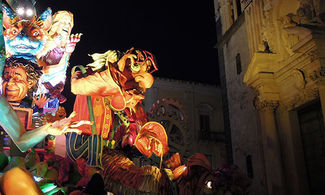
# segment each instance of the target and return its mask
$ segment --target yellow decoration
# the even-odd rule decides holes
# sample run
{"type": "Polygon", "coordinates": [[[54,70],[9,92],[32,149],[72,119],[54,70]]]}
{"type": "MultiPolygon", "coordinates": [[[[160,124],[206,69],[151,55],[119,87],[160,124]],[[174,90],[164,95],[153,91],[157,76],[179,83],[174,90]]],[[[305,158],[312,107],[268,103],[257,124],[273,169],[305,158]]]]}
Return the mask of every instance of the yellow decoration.
{"type": "Polygon", "coordinates": [[[2,192],[6,195],[15,195],[19,194],[30,195],[39,195],[43,194],[41,190],[38,186],[33,179],[32,175],[28,172],[20,168],[16,167],[8,171],[4,174],[1,182],[1,186],[2,192]]]}

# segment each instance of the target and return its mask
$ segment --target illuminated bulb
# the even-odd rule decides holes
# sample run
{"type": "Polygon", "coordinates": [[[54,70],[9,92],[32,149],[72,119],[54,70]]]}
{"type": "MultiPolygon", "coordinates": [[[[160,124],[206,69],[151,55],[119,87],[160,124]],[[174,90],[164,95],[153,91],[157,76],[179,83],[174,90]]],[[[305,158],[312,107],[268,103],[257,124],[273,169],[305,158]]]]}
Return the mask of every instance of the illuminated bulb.
{"type": "Polygon", "coordinates": [[[19,7],[18,9],[17,7],[17,14],[19,15],[23,15],[24,13],[24,8],[23,7],[19,7]]]}
{"type": "Polygon", "coordinates": [[[208,181],[206,185],[208,189],[212,189],[212,181],[208,181]]]}
{"type": "Polygon", "coordinates": [[[33,10],[32,9],[29,9],[26,11],[26,15],[29,17],[33,15],[33,10]]]}

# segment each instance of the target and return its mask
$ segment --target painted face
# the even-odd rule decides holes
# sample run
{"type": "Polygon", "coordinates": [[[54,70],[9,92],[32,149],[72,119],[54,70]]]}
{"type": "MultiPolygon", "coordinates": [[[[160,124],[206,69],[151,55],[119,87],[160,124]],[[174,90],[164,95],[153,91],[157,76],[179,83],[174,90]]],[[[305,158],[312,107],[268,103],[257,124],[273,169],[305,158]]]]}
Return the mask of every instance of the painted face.
{"type": "Polygon", "coordinates": [[[52,38],[55,40],[56,44],[60,46],[61,47],[65,47],[66,43],[69,38],[72,28],[72,18],[67,14],[58,21],[57,22],[58,24],[56,33],[54,37],[52,38]]]}
{"type": "Polygon", "coordinates": [[[29,22],[25,21],[27,22],[17,22],[17,23],[13,25],[4,32],[5,43],[7,52],[11,55],[26,56],[35,56],[44,46],[44,42],[46,39],[45,33],[43,30],[29,22]]]}
{"type": "Polygon", "coordinates": [[[26,72],[24,68],[20,67],[15,68],[11,67],[6,67],[3,74],[4,80],[2,84],[3,95],[7,98],[8,101],[21,101],[26,95],[28,91],[28,90],[31,86],[28,81],[26,72]]]}
{"type": "Polygon", "coordinates": [[[34,61],[36,55],[42,50],[47,39],[47,32],[51,26],[52,22],[52,12],[50,8],[44,11],[37,19],[34,17],[29,20],[25,20],[16,15],[11,9],[3,5],[2,4],[3,18],[3,25],[5,29],[3,33],[5,41],[6,52],[11,56],[16,55],[14,56],[22,57],[26,59],[33,59],[34,61]]]}
{"type": "Polygon", "coordinates": [[[136,51],[137,55],[137,59],[133,64],[131,61],[130,67],[132,74],[132,75],[135,80],[139,85],[140,88],[144,91],[152,86],[154,79],[151,73],[158,69],[156,67],[155,63],[154,65],[153,55],[148,52],[141,52],[137,50],[136,51]],[[150,70],[153,66],[154,67],[154,71],[150,71],[150,70]]]}

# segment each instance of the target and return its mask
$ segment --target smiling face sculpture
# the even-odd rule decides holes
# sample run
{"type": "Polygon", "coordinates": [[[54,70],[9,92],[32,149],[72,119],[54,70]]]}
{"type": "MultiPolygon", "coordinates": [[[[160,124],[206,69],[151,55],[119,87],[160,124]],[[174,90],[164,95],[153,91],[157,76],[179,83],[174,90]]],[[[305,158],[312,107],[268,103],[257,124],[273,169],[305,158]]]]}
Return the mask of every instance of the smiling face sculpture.
{"type": "Polygon", "coordinates": [[[7,56],[13,56],[22,57],[28,59],[35,60],[35,56],[44,48],[45,41],[47,40],[47,36],[46,32],[50,27],[52,23],[52,12],[50,8],[43,12],[37,19],[34,16],[31,20],[26,20],[22,19],[18,16],[9,8],[3,5],[2,7],[3,13],[3,25],[5,29],[4,34],[7,56]]]}
{"type": "Polygon", "coordinates": [[[41,75],[41,70],[38,69],[37,65],[29,61],[22,58],[7,58],[4,70],[2,77],[3,81],[2,86],[3,96],[10,102],[21,102],[22,100],[26,96],[28,92],[32,92],[33,88],[36,84],[41,75]]]}
{"type": "Polygon", "coordinates": [[[25,69],[20,67],[14,67],[16,68],[7,67],[9,68],[5,68],[4,74],[4,78],[3,87],[4,95],[10,103],[10,101],[20,101],[24,98],[27,93],[29,86],[28,80],[27,79],[27,75],[25,69]]]}

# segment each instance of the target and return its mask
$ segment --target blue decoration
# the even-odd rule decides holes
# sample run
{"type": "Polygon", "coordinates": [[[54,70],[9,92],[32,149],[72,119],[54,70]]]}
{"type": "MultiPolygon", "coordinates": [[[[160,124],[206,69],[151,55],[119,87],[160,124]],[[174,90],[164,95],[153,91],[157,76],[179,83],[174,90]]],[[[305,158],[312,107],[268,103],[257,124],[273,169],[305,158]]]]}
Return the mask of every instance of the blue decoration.
{"type": "Polygon", "coordinates": [[[4,18],[3,23],[6,30],[4,33],[5,44],[6,48],[6,52],[11,56],[19,57],[36,62],[36,56],[44,47],[47,37],[46,31],[47,31],[51,24],[52,18],[52,10],[49,8],[40,15],[37,20],[33,19],[29,20],[22,19],[14,12],[9,8],[2,4],[2,10],[4,14],[4,18]]]}

